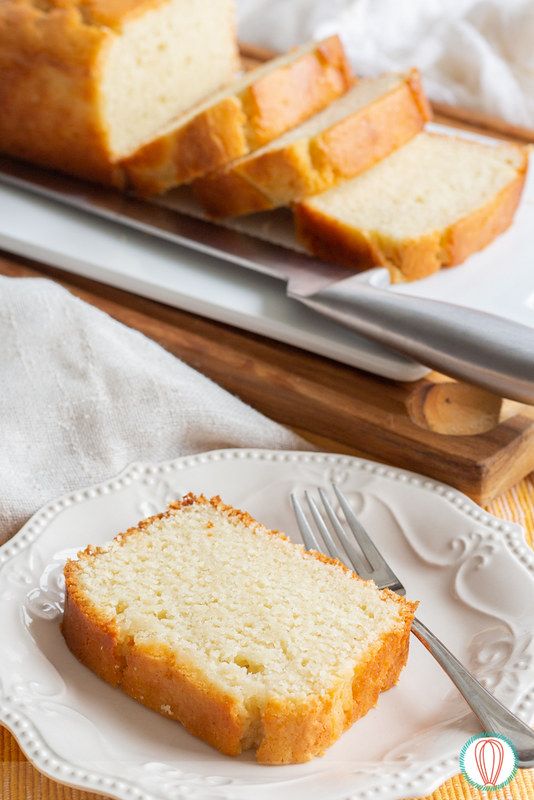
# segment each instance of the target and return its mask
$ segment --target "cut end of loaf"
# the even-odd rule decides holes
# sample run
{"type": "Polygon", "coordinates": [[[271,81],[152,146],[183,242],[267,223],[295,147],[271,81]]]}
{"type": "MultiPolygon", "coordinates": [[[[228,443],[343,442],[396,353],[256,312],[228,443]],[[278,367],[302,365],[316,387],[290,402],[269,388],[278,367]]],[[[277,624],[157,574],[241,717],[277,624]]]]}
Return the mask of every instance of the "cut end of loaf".
{"type": "Polygon", "coordinates": [[[102,114],[108,125],[110,149],[114,159],[124,158],[153,136],[167,122],[231,79],[238,68],[239,62],[235,38],[233,0],[217,0],[211,4],[210,13],[206,13],[205,3],[198,0],[168,0],[157,4],[143,14],[137,14],[124,22],[120,36],[112,36],[102,58],[102,85],[101,90],[102,114]]]}
{"type": "Polygon", "coordinates": [[[203,0],[121,0],[117,2],[33,2],[29,0],[4,0],[0,5],[0,151],[97,182],[124,185],[124,174],[117,162],[150,139],[165,122],[230,80],[239,66],[233,0],[212,0],[208,14],[203,0]]]}
{"type": "Polygon", "coordinates": [[[189,495],[163,513],[122,534],[105,548],[88,548],[66,566],[67,600],[63,630],[67,642],[77,657],[106,679],[157,711],[182,722],[188,730],[228,754],[235,755],[247,748],[257,748],[257,759],[266,763],[289,763],[306,760],[322,752],[357,718],[375,704],[379,693],[395,683],[406,658],[408,633],[415,605],[359,579],[339,562],[308,552],[218,499],[189,495]]]}

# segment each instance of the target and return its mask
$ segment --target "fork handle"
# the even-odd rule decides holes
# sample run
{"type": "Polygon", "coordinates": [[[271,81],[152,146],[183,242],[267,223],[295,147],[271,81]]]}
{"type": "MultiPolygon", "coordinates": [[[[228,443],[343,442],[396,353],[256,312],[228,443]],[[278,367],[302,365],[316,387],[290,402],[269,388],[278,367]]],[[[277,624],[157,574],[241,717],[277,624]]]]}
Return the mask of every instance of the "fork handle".
{"type": "Polygon", "coordinates": [[[450,678],[477,717],[484,731],[489,733],[493,732],[505,735],[514,743],[518,756],[518,763],[521,768],[534,768],[534,730],[512,713],[489,692],[480,683],[458,660],[438,638],[419,620],[415,617],[412,627],[412,632],[433,656],[450,678]]]}

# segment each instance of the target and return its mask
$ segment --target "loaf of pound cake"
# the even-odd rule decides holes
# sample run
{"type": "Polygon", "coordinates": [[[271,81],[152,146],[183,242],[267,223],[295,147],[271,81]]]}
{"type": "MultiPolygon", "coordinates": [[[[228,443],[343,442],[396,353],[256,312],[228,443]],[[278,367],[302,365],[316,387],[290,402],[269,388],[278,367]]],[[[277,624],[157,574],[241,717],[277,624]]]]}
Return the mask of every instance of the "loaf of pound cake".
{"type": "Polygon", "coordinates": [[[341,563],[289,541],[283,534],[265,528],[248,514],[224,504],[220,499],[189,494],[160,514],[117,536],[107,547],[88,547],[65,566],[66,602],[62,628],[66,643],[77,658],[102,678],[163,716],[179,721],[188,731],[231,757],[253,748],[260,764],[302,763],[322,753],[355,721],[375,705],[381,692],[395,685],[406,662],[410,628],[416,604],[360,579],[341,563]]]}
{"type": "Polygon", "coordinates": [[[1,0],[0,5],[0,152],[97,181],[123,185],[123,171],[116,164],[152,137],[167,121],[231,80],[239,67],[233,0],[45,0],[1,0]]]}

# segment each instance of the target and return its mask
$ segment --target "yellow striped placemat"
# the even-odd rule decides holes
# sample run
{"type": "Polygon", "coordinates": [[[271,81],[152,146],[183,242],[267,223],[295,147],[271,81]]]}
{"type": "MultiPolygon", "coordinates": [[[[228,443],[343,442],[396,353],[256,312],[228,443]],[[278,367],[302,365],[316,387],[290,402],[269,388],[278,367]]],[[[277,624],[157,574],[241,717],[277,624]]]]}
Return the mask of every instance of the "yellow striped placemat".
{"type": "MultiPolygon", "coordinates": [[[[7,800],[99,800],[100,796],[66,787],[56,783],[38,773],[27,761],[10,733],[5,728],[0,728],[0,798],[7,800]]],[[[516,778],[504,789],[489,793],[480,792],[469,785],[460,775],[447,781],[425,800],[534,800],[534,770],[524,771],[518,773],[516,778]]],[[[488,511],[501,518],[522,524],[525,528],[530,546],[534,548],[534,473],[487,506],[488,511]]]]}

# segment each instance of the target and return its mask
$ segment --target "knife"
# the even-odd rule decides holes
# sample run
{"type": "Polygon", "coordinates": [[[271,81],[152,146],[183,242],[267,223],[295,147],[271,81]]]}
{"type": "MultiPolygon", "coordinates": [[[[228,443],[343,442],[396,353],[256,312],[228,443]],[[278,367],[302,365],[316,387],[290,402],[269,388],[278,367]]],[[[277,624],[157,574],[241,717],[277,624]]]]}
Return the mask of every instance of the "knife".
{"type": "Polygon", "coordinates": [[[46,197],[83,211],[220,259],[228,261],[284,281],[289,297],[348,328],[440,372],[482,387],[507,398],[534,405],[534,329],[492,314],[444,302],[395,293],[369,284],[346,270],[231,229],[111,190],[5,158],[0,158],[0,181],[46,197]]]}

